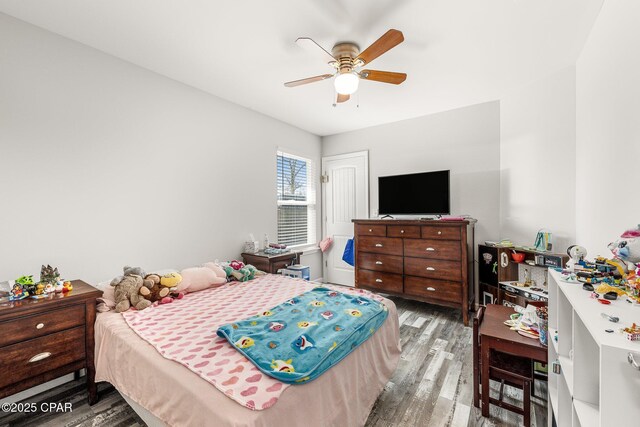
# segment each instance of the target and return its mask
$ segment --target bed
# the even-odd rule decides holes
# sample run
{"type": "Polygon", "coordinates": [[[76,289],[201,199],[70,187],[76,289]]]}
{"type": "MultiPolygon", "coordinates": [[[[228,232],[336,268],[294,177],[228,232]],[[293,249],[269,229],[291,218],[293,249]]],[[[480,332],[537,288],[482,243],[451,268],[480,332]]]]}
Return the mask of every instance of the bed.
{"type": "MultiPolygon", "coordinates": [[[[164,356],[150,343],[135,332],[122,314],[111,312],[99,313],[95,323],[96,353],[96,382],[105,381],[111,383],[149,425],[192,426],[267,426],[286,425],[327,426],[364,425],[375,401],[396,368],[400,355],[398,316],[393,302],[385,298],[377,297],[389,310],[387,319],[371,337],[340,362],[316,379],[306,384],[290,386],[283,391],[274,405],[261,410],[253,410],[241,405],[227,396],[192,370],[164,356]]],[[[273,286],[287,286],[300,290],[311,289],[314,285],[304,281],[280,276],[268,275],[253,284],[228,284],[216,289],[202,291],[201,297],[216,297],[223,301],[233,294],[239,298],[250,293],[255,300],[261,301],[259,309],[269,309],[274,298],[260,297],[273,286]]],[[[350,288],[333,287],[346,292],[363,292],[350,288]]],[[[201,324],[203,319],[194,319],[190,323],[201,324]]],[[[164,310],[163,305],[151,309],[164,310]]],[[[280,302],[284,302],[287,296],[283,295],[280,302]]]]}

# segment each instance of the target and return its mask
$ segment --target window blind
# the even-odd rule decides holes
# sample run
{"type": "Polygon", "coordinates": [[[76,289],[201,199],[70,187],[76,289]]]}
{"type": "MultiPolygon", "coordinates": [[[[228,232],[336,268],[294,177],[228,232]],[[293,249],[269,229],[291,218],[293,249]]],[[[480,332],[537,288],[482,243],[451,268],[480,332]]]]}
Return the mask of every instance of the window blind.
{"type": "Polygon", "coordinates": [[[285,152],[277,151],[277,204],[278,212],[277,216],[278,242],[290,246],[302,245],[316,242],[316,180],[314,164],[312,160],[285,152]]]}

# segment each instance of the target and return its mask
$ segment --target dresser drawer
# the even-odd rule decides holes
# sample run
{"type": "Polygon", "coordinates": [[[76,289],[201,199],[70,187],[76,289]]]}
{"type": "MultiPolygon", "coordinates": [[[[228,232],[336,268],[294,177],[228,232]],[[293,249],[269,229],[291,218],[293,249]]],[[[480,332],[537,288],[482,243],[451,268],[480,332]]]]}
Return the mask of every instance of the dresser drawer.
{"type": "Polygon", "coordinates": [[[397,238],[374,237],[370,236],[364,236],[362,237],[358,237],[357,242],[357,250],[364,252],[379,253],[393,255],[403,255],[403,244],[402,246],[403,239],[397,238]]]}
{"type": "MultiPolygon", "coordinates": [[[[31,377],[37,376],[45,372],[57,369],[74,362],[85,360],[85,330],[83,326],[59,332],[0,348],[0,388],[19,382],[31,377]]],[[[7,332],[3,330],[3,334],[7,332]]]]}
{"type": "Polygon", "coordinates": [[[434,226],[421,226],[421,238],[432,239],[455,240],[461,240],[461,231],[460,227],[448,226],[442,226],[438,225],[434,226]]]}
{"type": "Polygon", "coordinates": [[[420,238],[420,226],[407,226],[393,225],[391,226],[387,226],[387,236],[390,237],[418,238],[420,238]]]}
{"type": "Polygon", "coordinates": [[[401,274],[397,274],[382,272],[371,271],[358,268],[356,272],[357,278],[357,283],[358,287],[363,286],[378,289],[381,291],[386,291],[396,293],[402,293],[403,287],[403,277],[401,274]]]}
{"type": "Polygon", "coordinates": [[[407,276],[405,279],[404,288],[404,292],[408,294],[441,301],[460,302],[462,297],[462,293],[461,282],[455,282],[417,277],[407,276]]]}
{"type": "Polygon", "coordinates": [[[402,274],[403,270],[403,256],[377,254],[361,252],[358,251],[357,258],[357,267],[364,269],[402,274]]]}
{"type": "Polygon", "coordinates": [[[462,280],[461,263],[459,262],[433,259],[415,258],[408,258],[404,258],[404,274],[408,275],[447,280],[454,281],[458,281],[462,280]]]}
{"type": "Polygon", "coordinates": [[[386,237],[386,225],[374,225],[360,224],[356,224],[355,231],[358,236],[373,236],[386,237]]]}
{"type": "Polygon", "coordinates": [[[0,322],[0,347],[25,340],[35,338],[85,324],[85,304],[81,305],[75,305],[64,308],[30,316],[0,322]]]}
{"type": "Polygon", "coordinates": [[[405,256],[436,259],[455,260],[461,260],[461,246],[459,241],[436,240],[426,239],[408,239],[404,241],[404,252],[405,256]]]}

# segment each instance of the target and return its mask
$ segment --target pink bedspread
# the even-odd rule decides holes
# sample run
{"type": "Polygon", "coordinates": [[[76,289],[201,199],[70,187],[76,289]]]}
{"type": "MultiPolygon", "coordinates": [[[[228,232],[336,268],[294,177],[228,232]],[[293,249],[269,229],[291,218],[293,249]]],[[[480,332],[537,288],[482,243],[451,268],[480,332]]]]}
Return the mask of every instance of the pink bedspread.
{"type": "MultiPolygon", "coordinates": [[[[221,325],[246,318],[279,304],[316,286],[306,281],[277,275],[267,275],[245,283],[234,282],[215,289],[188,294],[181,300],[140,311],[129,311],[122,314],[129,326],[142,338],[153,346],[163,357],[180,363],[217,388],[230,398],[251,410],[262,410],[274,405],[288,385],[261,373],[246,357],[236,350],[224,339],[216,335],[217,328],[221,325]]],[[[382,301],[381,297],[367,291],[353,288],[332,287],[344,293],[361,294],[382,301]]]]}

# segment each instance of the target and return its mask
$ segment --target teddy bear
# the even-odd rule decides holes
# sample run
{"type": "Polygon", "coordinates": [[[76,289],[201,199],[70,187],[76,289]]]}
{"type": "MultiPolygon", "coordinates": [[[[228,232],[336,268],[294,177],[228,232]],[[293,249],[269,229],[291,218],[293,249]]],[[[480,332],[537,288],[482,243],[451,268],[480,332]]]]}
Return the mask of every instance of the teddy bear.
{"type": "Polygon", "coordinates": [[[157,301],[160,301],[170,293],[170,288],[161,285],[161,277],[156,274],[147,274],[144,278],[143,282],[143,286],[140,288],[139,292],[145,299],[150,301],[153,303],[157,301]]]}
{"type": "Polygon", "coordinates": [[[175,288],[181,280],[179,273],[169,273],[162,276],[155,274],[148,274],[144,279],[144,286],[141,287],[139,292],[145,299],[150,301],[153,303],[164,304],[173,302],[174,299],[182,299],[184,295],[182,292],[176,292],[175,288]]]}
{"type": "Polygon", "coordinates": [[[140,294],[140,290],[144,285],[144,281],[142,276],[138,275],[127,274],[127,275],[117,277],[110,283],[114,288],[114,299],[116,303],[115,311],[119,313],[126,311],[133,307],[138,310],[142,310],[152,305],[152,302],[146,299],[140,294]]]}

